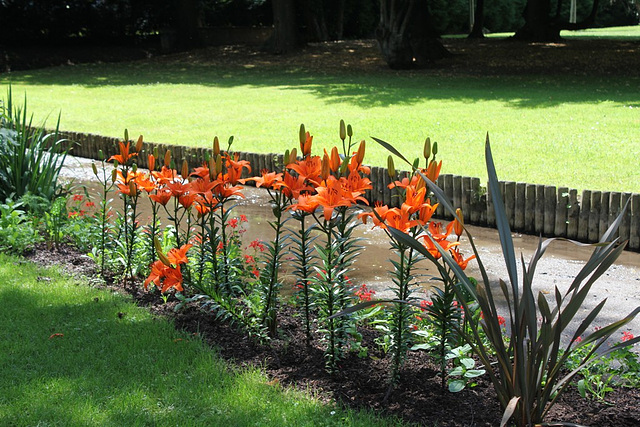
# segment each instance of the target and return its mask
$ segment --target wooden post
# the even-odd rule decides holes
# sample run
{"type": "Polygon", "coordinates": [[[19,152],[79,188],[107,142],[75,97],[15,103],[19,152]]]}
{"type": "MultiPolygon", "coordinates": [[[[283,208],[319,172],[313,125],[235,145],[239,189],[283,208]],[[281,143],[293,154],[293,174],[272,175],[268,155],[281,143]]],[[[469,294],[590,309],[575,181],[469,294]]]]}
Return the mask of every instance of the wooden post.
{"type": "Polygon", "coordinates": [[[515,190],[515,202],[514,225],[513,229],[519,231],[523,232],[525,228],[526,194],[526,183],[517,183],[515,190]]]}
{"type": "MultiPolygon", "coordinates": [[[[453,185],[453,175],[449,174],[445,174],[445,194],[448,202],[451,204],[453,203],[454,188],[453,185]]],[[[445,211],[444,214],[445,219],[453,220],[453,217],[449,212],[445,211]]],[[[456,208],[456,206],[452,207],[456,208]]]]}
{"type": "MultiPolygon", "coordinates": [[[[452,177],[452,201],[454,209],[462,208],[463,202],[462,177],[458,175],[452,177]]],[[[464,208],[463,211],[464,213],[464,208]]]]}
{"type": "Polygon", "coordinates": [[[567,238],[574,239],[578,237],[579,218],[580,212],[580,206],[578,200],[577,193],[577,189],[569,189],[569,203],[567,215],[567,238]]]}
{"type": "Polygon", "coordinates": [[[510,181],[504,183],[503,198],[505,205],[505,212],[508,219],[509,225],[512,230],[514,229],[515,220],[516,202],[516,183],[510,181]]]}
{"type": "Polygon", "coordinates": [[[583,190],[582,195],[580,202],[580,208],[579,219],[578,232],[577,239],[585,242],[589,240],[589,228],[591,205],[591,191],[587,190],[583,190]]]}
{"type": "Polygon", "coordinates": [[[474,177],[470,179],[470,213],[469,217],[472,224],[482,224],[482,212],[486,212],[486,204],[483,204],[481,200],[481,194],[482,190],[480,184],[480,179],[474,177]]]}
{"type": "Polygon", "coordinates": [[[557,193],[556,215],[555,222],[554,233],[553,233],[555,237],[566,237],[567,233],[568,212],[569,198],[569,189],[566,187],[559,187],[557,193]]]}
{"type": "MultiPolygon", "coordinates": [[[[471,185],[471,177],[462,177],[462,200],[461,207],[463,211],[465,217],[471,220],[472,214],[471,212],[472,208],[472,195],[473,191],[471,185]]],[[[473,223],[473,221],[470,222],[473,223]]]]}
{"type": "Polygon", "coordinates": [[[538,237],[544,233],[544,215],[545,211],[544,207],[545,195],[545,186],[541,185],[536,185],[535,209],[534,230],[535,233],[538,237]]]}
{"type": "Polygon", "coordinates": [[[532,234],[535,232],[536,202],[536,186],[532,184],[526,184],[525,187],[524,214],[524,232],[532,234]]]}
{"type": "Polygon", "coordinates": [[[544,234],[547,236],[553,236],[555,225],[555,218],[557,205],[556,188],[552,186],[545,186],[544,193],[545,197],[544,208],[544,234]]]}
{"type": "MultiPolygon", "coordinates": [[[[436,183],[440,189],[444,192],[445,186],[445,174],[441,175],[440,175],[436,181],[436,183]]],[[[438,203],[440,204],[436,210],[436,216],[439,218],[444,218],[445,214],[445,210],[442,203],[438,203]]],[[[432,204],[436,202],[435,200],[432,200],[432,204]]],[[[437,203],[441,201],[437,200],[437,203]]]]}
{"type": "Polygon", "coordinates": [[[619,236],[622,241],[629,240],[630,238],[630,218],[631,208],[630,201],[632,194],[627,192],[622,194],[621,199],[621,211],[626,205],[626,210],[624,213],[619,229],[619,236]],[[628,201],[630,203],[627,205],[628,201]]]}
{"type": "MultiPolygon", "coordinates": [[[[621,206],[620,205],[622,197],[622,194],[618,192],[614,192],[610,194],[609,205],[609,212],[608,227],[612,225],[617,218],[621,210],[621,206]]],[[[616,238],[620,235],[619,228],[616,232],[612,237],[612,240],[616,238]]]]}
{"type": "Polygon", "coordinates": [[[629,248],[635,250],[640,249],[640,194],[633,194],[631,197],[631,206],[630,227],[629,248]]]}
{"type": "Polygon", "coordinates": [[[602,194],[600,191],[593,191],[591,194],[591,203],[590,210],[589,221],[588,242],[597,242],[600,236],[599,229],[602,194]]]}
{"type": "Polygon", "coordinates": [[[605,233],[608,228],[609,222],[609,202],[611,193],[607,192],[601,192],[600,214],[598,240],[599,240],[601,236],[605,233]]]}

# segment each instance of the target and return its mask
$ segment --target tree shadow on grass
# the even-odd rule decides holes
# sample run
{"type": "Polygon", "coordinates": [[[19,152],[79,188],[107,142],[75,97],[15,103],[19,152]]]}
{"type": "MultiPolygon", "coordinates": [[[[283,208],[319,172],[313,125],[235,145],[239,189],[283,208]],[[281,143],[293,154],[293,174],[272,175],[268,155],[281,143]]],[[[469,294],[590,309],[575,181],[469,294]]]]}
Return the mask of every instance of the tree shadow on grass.
{"type": "Polygon", "coordinates": [[[308,91],[324,103],[349,104],[361,108],[388,107],[396,105],[414,105],[426,100],[443,100],[470,103],[489,101],[505,102],[514,108],[529,109],[554,107],[560,104],[614,102],[633,107],[640,107],[640,77],[588,77],[553,75],[467,76],[448,76],[429,71],[392,73],[388,72],[356,73],[347,71],[325,72],[312,72],[298,68],[220,66],[174,63],[162,64],[140,61],[129,63],[107,64],[94,64],[48,68],[6,75],[0,82],[29,85],[83,86],[93,88],[101,88],[129,86],[136,87],[158,85],[190,85],[226,89],[237,87],[274,88],[284,91],[308,91]]]}

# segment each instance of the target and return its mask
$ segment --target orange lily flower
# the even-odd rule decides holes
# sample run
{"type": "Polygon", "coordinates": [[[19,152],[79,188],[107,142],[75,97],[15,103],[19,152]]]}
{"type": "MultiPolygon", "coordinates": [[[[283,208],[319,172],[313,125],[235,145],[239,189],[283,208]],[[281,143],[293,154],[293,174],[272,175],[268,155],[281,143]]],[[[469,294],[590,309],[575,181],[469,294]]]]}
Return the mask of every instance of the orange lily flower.
{"type": "Polygon", "coordinates": [[[232,186],[228,183],[224,183],[223,185],[218,185],[214,188],[213,192],[217,195],[219,199],[227,199],[233,196],[239,196],[243,198],[246,197],[241,193],[242,188],[238,186],[232,186]]]}
{"type": "Polygon", "coordinates": [[[371,181],[367,178],[363,178],[357,171],[352,170],[349,175],[345,183],[346,188],[353,193],[357,193],[356,195],[358,196],[364,193],[368,189],[372,189],[371,181]]]}
{"type": "Polygon", "coordinates": [[[287,168],[292,170],[296,172],[299,176],[312,183],[316,186],[320,184],[321,179],[322,165],[322,159],[318,156],[308,156],[301,160],[287,165],[287,168]]]}
{"type": "Polygon", "coordinates": [[[311,153],[312,142],[313,138],[308,131],[305,134],[305,139],[304,144],[301,140],[300,144],[300,148],[302,152],[303,157],[309,157],[311,153]]]}
{"type": "Polygon", "coordinates": [[[316,188],[317,193],[314,197],[318,200],[319,204],[323,207],[325,220],[330,221],[334,208],[342,206],[350,206],[356,202],[352,194],[344,189],[342,183],[331,176],[326,180],[324,181],[322,185],[316,188]]]}
{"type": "Polygon", "coordinates": [[[174,197],[180,197],[190,191],[191,187],[190,182],[183,182],[179,180],[175,180],[166,184],[167,187],[171,192],[174,197]]]}
{"type": "Polygon", "coordinates": [[[167,257],[172,265],[176,265],[185,264],[189,262],[189,261],[186,255],[187,251],[194,245],[188,244],[184,244],[179,249],[173,248],[167,253],[167,257]]]}
{"type": "Polygon", "coordinates": [[[287,197],[297,199],[299,198],[302,192],[310,191],[314,191],[314,188],[306,184],[306,181],[304,177],[291,175],[289,172],[285,172],[283,176],[283,180],[280,185],[281,190],[287,197]]]}
{"type": "Polygon", "coordinates": [[[119,144],[120,154],[112,155],[107,161],[116,160],[120,164],[125,164],[133,157],[137,156],[137,153],[134,152],[130,153],[130,141],[126,142],[126,146],[122,140],[119,144]]]}
{"type": "Polygon", "coordinates": [[[431,219],[436,210],[439,205],[438,203],[432,206],[428,198],[427,201],[418,211],[418,216],[419,222],[422,226],[428,223],[431,219]]]}
{"type": "Polygon", "coordinates": [[[475,254],[466,259],[463,258],[458,249],[459,248],[455,248],[455,250],[452,250],[451,253],[452,257],[462,270],[465,270],[468,264],[468,262],[476,258],[475,254]]]}
{"type": "Polygon", "coordinates": [[[179,198],[178,198],[180,205],[182,205],[185,209],[189,209],[193,204],[195,200],[198,195],[197,193],[190,192],[179,196],[179,198]]]}
{"type": "Polygon", "coordinates": [[[160,183],[165,184],[170,182],[174,180],[177,175],[177,172],[162,165],[161,171],[157,172],[158,171],[152,171],[151,173],[154,179],[160,183]]]}
{"type": "Polygon", "coordinates": [[[418,224],[418,220],[410,220],[412,206],[403,203],[402,208],[394,208],[390,209],[385,218],[387,226],[400,230],[405,232],[418,224]]]}
{"type": "Polygon", "coordinates": [[[425,188],[416,189],[410,186],[406,188],[405,197],[405,202],[402,204],[406,204],[411,207],[411,214],[415,213],[424,206],[424,200],[426,192],[425,188]]]}
{"type": "Polygon", "coordinates": [[[434,239],[437,241],[435,242],[427,236],[426,235],[422,236],[424,241],[424,245],[427,249],[430,254],[436,259],[441,259],[441,252],[437,249],[436,244],[446,251],[453,252],[452,249],[459,245],[459,242],[451,242],[445,239],[441,240],[434,239]]]}
{"type": "Polygon", "coordinates": [[[301,211],[309,213],[313,213],[318,207],[320,203],[313,195],[301,194],[298,199],[298,203],[291,205],[287,208],[296,211],[301,211]]]}
{"type": "Polygon", "coordinates": [[[237,184],[242,174],[242,171],[245,167],[250,174],[251,170],[250,162],[246,160],[239,160],[239,155],[236,153],[233,158],[229,155],[226,156],[227,177],[227,181],[232,184],[237,184]]]}
{"type": "Polygon", "coordinates": [[[282,181],[282,173],[270,172],[263,170],[261,177],[255,177],[249,178],[245,181],[253,180],[256,184],[256,187],[271,188],[277,189],[282,181]]]}
{"type": "Polygon", "coordinates": [[[211,191],[215,186],[221,183],[217,181],[211,181],[209,177],[208,170],[207,168],[207,173],[203,178],[195,180],[191,182],[191,191],[194,193],[203,194],[211,191]]]}
{"type": "Polygon", "coordinates": [[[386,228],[386,224],[384,222],[388,213],[390,209],[387,205],[383,205],[379,202],[377,202],[376,205],[371,212],[364,212],[359,214],[357,218],[363,221],[363,224],[367,224],[368,217],[372,219],[374,227],[386,228]]]}
{"type": "Polygon", "coordinates": [[[172,196],[171,192],[165,189],[163,190],[158,190],[156,194],[150,194],[149,197],[151,200],[164,206],[166,206],[166,205],[172,196]]]}

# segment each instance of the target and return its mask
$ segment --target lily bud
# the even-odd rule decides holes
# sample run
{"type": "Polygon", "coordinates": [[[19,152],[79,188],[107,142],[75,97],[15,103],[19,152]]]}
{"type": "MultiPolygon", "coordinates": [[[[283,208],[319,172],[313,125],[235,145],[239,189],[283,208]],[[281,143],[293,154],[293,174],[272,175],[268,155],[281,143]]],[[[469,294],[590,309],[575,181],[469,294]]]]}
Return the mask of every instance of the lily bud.
{"type": "Polygon", "coordinates": [[[340,167],[340,176],[345,176],[347,175],[347,171],[349,166],[349,162],[345,161],[343,161],[340,167]]]}
{"type": "Polygon", "coordinates": [[[94,174],[94,175],[98,176],[98,173],[97,168],[94,162],[92,162],[92,170],[94,174]]]}
{"type": "Polygon", "coordinates": [[[299,136],[299,141],[301,149],[304,153],[304,148],[307,136],[306,137],[306,132],[304,124],[302,124],[300,125],[299,136]]]}
{"type": "Polygon", "coordinates": [[[463,231],[464,220],[463,213],[460,207],[456,209],[456,214],[458,218],[458,219],[454,220],[454,231],[458,237],[458,238],[462,235],[463,231]]]}
{"type": "Polygon", "coordinates": [[[155,157],[153,154],[149,154],[148,157],[148,168],[150,171],[154,171],[155,169],[155,157]]]}
{"type": "Polygon", "coordinates": [[[209,168],[209,176],[212,181],[216,179],[217,176],[216,171],[216,160],[213,156],[209,158],[208,166],[209,168]]]}
{"type": "Polygon", "coordinates": [[[441,160],[438,164],[435,160],[432,160],[429,164],[426,172],[426,176],[433,182],[435,183],[439,177],[440,171],[442,165],[442,161],[441,160]]]}
{"type": "Polygon", "coordinates": [[[347,135],[350,137],[354,136],[353,135],[352,125],[351,127],[350,123],[348,126],[347,124],[347,135]]]}
{"type": "Polygon", "coordinates": [[[214,156],[218,156],[220,153],[220,149],[219,140],[217,136],[214,137],[213,146],[213,152],[214,156]]]}
{"type": "Polygon", "coordinates": [[[167,150],[164,157],[164,166],[168,168],[170,164],[171,160],[171,151],[169,150],[167,150]]]}
{"type": "Polygon", "coordinates": [[[169,267],[171,267],[171,263],[165,254],[163,253],[161,244],[158,238],[159,237],[154,236],[154,246],[156,250],[159,260],[164,264],[169,267]]]}
{"type": "Polygon", "coordinates": [[[330,161],[331,159],[330,167],[333,172],[337,171],[341,163],[341,161],[339,153],[337,147],[334,146],[331,151],[331,156],[330,161]]]}
{"type": "Polygon", "coordinates": [[[102,150],[101,149],[98,151],[98,155],[100,161],[104,160],[104,154],[102,150]]]}
{"type": "Polygon", "coordinates": [[[295,148],[294,147],[291,151],[289,161],[289,163],[293,163],[297,161],[297,149],[295,148]]]}
{"type": "Polygon", "coordinates": [[[222,158],[219,154],[216,158],[215,163],[215,170],[216,176],[221,173],[222,173],[222,158]]]}
{"type": "Polygon", "coordinates": [[[311,154],[311,150],[313,137],[311,136],[309,132],[306,132],[305,137],[306,138],[304,146],[302,148],[303,152],[303,156],[307,157],[311,154]]]}
{"type": "Polygon", "coordinates": [[[137,193],[137,189],[135,181],[131,180],[130,182],[129,180],[129,196],[132,197],[136,197],[137,193]]]}
{"type": "Polygon", "coordinates": [[[326,181],[328,179],[330,172],[330,160],[328,155],[325,149],[325,155],[324,155],[322,160],[321,175],[322,179],[326,181]]]}
{"type": "Polygon", "coordinates": [[[228,142],[227,151],[230,151],[232,145],[234,141],[234,137],[233,135],[229,137],[228,142]]]}
{"type": "Polygon", "coordinates": [[[117,179],[117,169],[113,169],[112,172],[112,183],[115,183],[117,179]]]}
{"type": "Polygon", "coordinates": [[[184,159],[182,165],[181,174],[183,178],[184,179],[186,180],[187,179],[189,174],[189,170],[188,163],[186,159],[184,159]]]}
{"type": "Polygon", "coordinates": [[[140,152],[142,150],[143,142],[143,135],[140,135],[137,141],[135,148],[136,152],[140,152]]]}
{"type": "Polygon", "coordinates": [[[432,151],[434,156],[437,155],[438,149],[438,144],[439,143],[435,142],[434,141],[432,151]]]}
{"type": "Polygon", "coordinates": [[[425,141],[423,152],[423,155],[427,162],[431,155],[431,143],[430,138],[427,137],[425,141]]]}
{"type": "Polygon", "coordinates": [[[153,155],[156,159],[159,158],[159,151],[157,146],[155,146],[153,150],[153,155]]]}
{"type": "Polygon", "coordinates": [[[129,138],[128,129],[125,129],[124,132],[124,141],[125,143],[129,141],[129,138]]]}
{"type": "Polygon", "coordinates": [[[287,149],[284,154],[283,161],[285,166],[290,163],[290,151],[287,149]]]}
{"type": "Polygon", "coordinates": [[[396,174],[393,157],[390,155],[389,154],[387,161],[387,172],[391,179],[394,179],[396,175],[396,174]]]}
{"type": "Polygon", "coordinates": [[[365,151],[365,140],[362,140],[358,148],[356,156],[356,160],[359,165],[361,165],[364,159],[365,151]]]}
{"type": "Polygon", "coordinates": [[[134,173],[134,175],[137,171],[137,164],[134,163],[132,166],[132,173],[134,173]]]}
{"type": "Polygon", "coordinates": [[[344,120],[341,119],[340,122],[339,134],[341,140],[345,140],[346,138],[346,129],[344,120]]]}

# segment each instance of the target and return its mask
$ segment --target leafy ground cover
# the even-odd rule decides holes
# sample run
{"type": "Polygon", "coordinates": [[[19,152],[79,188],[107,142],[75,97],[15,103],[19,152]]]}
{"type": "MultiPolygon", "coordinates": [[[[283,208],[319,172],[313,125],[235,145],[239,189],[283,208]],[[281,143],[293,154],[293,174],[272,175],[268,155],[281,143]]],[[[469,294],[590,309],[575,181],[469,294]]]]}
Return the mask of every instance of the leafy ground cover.
{"type": "Polygon", "coordinates": [[[202,318],[202,330],[193,322],[185,329],[182,315],[176,321],[177,330],[170,321],[155,315],[162,312],[172,318],[170,306],[154,300],[150,310],[135,306],[120,288],[97,289],[89,285],[87,276],[72,277],[64,273],[95,274],[95,265],[80,253],[63,248],[53,251],[43,248],[32,256],[42,264],[50,267],[52,258],[62,262],[55,268],[39,267],[20,258],[0,254],[0,300],[4,305],[0,320],[0,424],[16,426],[41,425],[246,425],[397,425],[397,420],[380,418],[366,413],[344,410],[303,393],[280,387],[277,377],[267,376],[259,369],[260,363],[246,364],[242,367],[226,363],[205,344],[212,338],[208,332],[211,322],[202,318]]]}
{"type": "MultiPolygon", "coordinates": [[[[449,173],[484,177],[482,143],[486,132],[491,133],[496,161],[502,179],[596,190],[639,191],[640,173],[635,166],[640,82],[636,72],[640,67],[638,39],[567,39],[561,43],[539,45],[492,38],[480,41],[446,38],[444,42],[455,56],[437,63],[431,70],[399,72],[386,69],[373,41],[357,41],[311,45],[299,53],[277,57],[243,47],[220,47],[117,63],[96,63],[1,74],[0,82],[14,84],[14,93],[27,92],[31,106],[42,115],[63,112],[61,128],[117,136],[123,127],[145,134],[146,141],[209,146],[213,135],[234,136],[241,151],[270,152],[296,141],[281,135],[293,135],[301,122],[314,132],[317,147],[331,148],[340,117],[353,125],[357,138],[394,136],[393,143],[402,151],[410,152],[428,136],[450,147],[442,157],[450,166],[449,173]],[[600,160],[611,153],[616,153],[616,168],[600,160]]],[[[367,161],[374,165],[385,165],[386,152],[371,146],[367,161]]]]}

